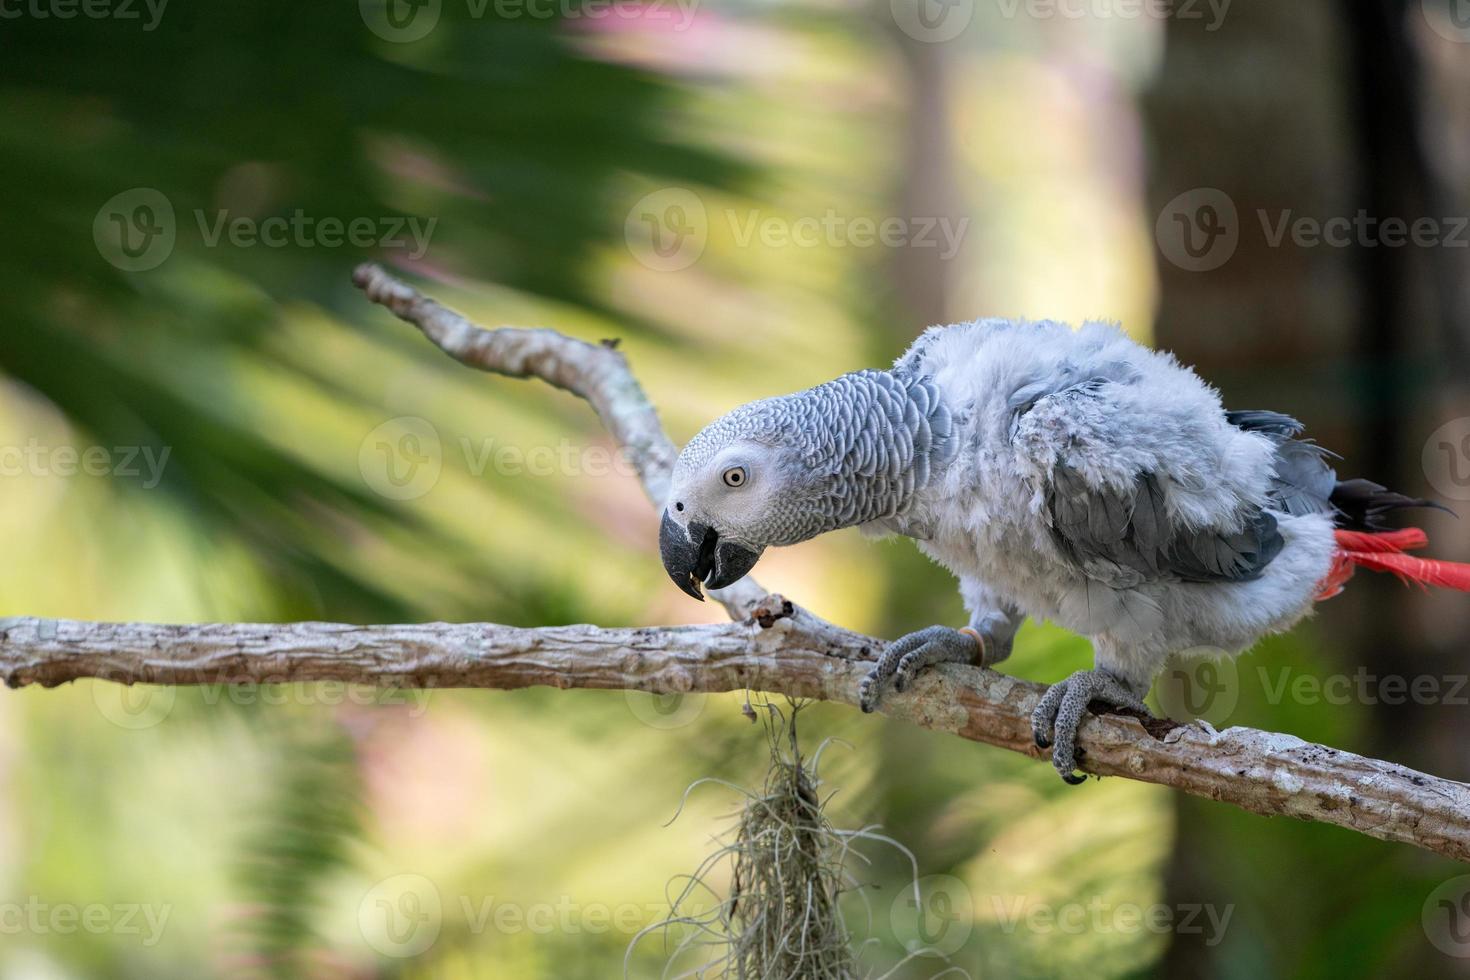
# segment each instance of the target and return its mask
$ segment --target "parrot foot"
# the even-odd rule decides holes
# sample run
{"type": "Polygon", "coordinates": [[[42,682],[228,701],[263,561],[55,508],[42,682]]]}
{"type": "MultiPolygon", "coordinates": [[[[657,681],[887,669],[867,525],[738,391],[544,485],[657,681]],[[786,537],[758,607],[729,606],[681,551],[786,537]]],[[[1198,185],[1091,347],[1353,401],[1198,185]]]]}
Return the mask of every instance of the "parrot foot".
{"type": "Polygon", "coordinates": [[[1153,717],[1141,698],[1125,681],[1103,670],[1077,671],[1070,677],[1051,686],[1044,695],[1032,715],[1032,725],[1035,742],[1039,748],[1053,748],[1052,763],[1067,784],[1076,785],[1085,780],[1085,776],[1077,775],[1077,733],[1092,701],[1097,701],[1112,707],[1125,708],[1153,717]]]}
{"type": "Polygon", "coordinates": [[[859,685],[859,705],[864,713],[874,712],[889,683],[899,693],[906,691],[919,671],[935,664],[952,662],[965,663],[981,663],[984,652],[984,642],[977,634],[940,626],[933,626],[904,636],[889,644],[884,650],[877,663],[859,685]]]}

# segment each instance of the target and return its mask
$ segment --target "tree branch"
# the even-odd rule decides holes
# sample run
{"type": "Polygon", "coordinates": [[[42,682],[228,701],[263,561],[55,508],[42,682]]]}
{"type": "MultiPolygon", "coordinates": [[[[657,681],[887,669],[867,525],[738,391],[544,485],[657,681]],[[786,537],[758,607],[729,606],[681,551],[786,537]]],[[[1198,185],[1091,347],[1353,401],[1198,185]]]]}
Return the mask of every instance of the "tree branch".
{"type": "MultiPolygon", "coordinates": [[[[487,330],[431,299],[369,262],[355,268],[352,281],[372,300],[414,326],[445,353],[466,366],[518,379],[537,378],[588,401],[612,437],[628,454],[651,504],[660,510],[666,502],[677,450],[663,429],[656,412],[613,340],[593,345],[545,328],[530,329],[509,327],[487,330]]],[[[723,590],[707,590],[735,619],[744,616],[767,593],[749,576],[723,590]]]]}
{"type": "MultiPolygon", "coordinates": [[[[751,689],[855,705],[857,684],[884,643],[824,621],[745,580],[715,594],[736,621],[723,625],[625,629],[572,626],[523,629],[486,624],[435,624],[367,627],[317,623],[181,625],[107,624],[25,618],[0,620],[0,674],[11,687],[57,684],[80,678],[159,684],[259,683],[331,680],[414,688],[520,688],[534,685],[666,692],[710,692],[751,689]]],[[[1109,714],[1087,718],[1079,732],[1087,771],[1156,783],[1267,815],[1282,814],[1344,827],[1381,839],[1405,842],[1458,860],[1470,862],[1470,786],[1281,735],[1238,727],[1219,733],[1187,724],[1109,714]]],[[[372,265],[357,268],[353,280],[372,299],[414,325],[446,353],[467,365],[516,378],[538,378],[586,399],[635,464],[650,501],[662,507],[676,453],[624,358],[611,344],[591,345],[548,330],[482,329],[372,265]]],[[[1044,689],[1039,685],[966,665],[942,665],[884,701],[885,712],[922,726],[1041,758],[1031,736],[1029,716],[1044,689]]]]}
{"type": "MultiPolygon", "coordinates": [[[[485,624],[354,626],[322,623],[174,625],[110,624],[25,618],[0,620],[0,674],[10,686],[51,686],[82,677],[151,684],[274,683],[329,680],[414,689],[551,687],[638,690],[665,693],[714,692],[751,689],[855,705],[857,685],[883,641],[841,629],[771,595],[751,618],[720,625],[618,629],[572,626],[525,629],[485,624]]],[[[1081,729],[1088,771],[1165,785],[1268,815],[1282,814],[1344,827],[1381,839],[1405,842],[1463,861],[1470,861],[1470,786],[1277,734],[1238,727],[1215,733],[1191,726],[1106,714],[1088,719],[1081,729]]],[[[1044,687],[971,666],[943,665],[919,677],[909,692],[886,700],[886,711],[924,727],[1038,757],[1028,719],[1044,687]]]]}

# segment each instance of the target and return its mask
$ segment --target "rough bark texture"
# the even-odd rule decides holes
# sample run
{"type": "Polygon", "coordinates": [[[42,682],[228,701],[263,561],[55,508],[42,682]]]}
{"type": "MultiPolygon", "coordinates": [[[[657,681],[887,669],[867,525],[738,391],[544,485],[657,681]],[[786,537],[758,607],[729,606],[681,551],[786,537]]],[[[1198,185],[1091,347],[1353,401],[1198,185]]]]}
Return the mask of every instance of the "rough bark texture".
{"type": "MultiPolygon", "coordinates": [[[[620,629],[574,626],[527,629],[485,624],[358,626],[322,623],[169,625],[95,623],[24,618],[0,619],[0,675],[10,687],[51,686],[81,678],[156,684],[267,683],[333,680],[409,688],[521,688],[535,685],[665,692],[712,692],[748,689],[854,704],[859,681],[884,643],[827,622],[764,592],[749,578],[717,595],[736,621],[720,625],[620,629]]],[[[1087,771],[1161,784],[1263,814],[1282,814],[1328,823],[1470,861],[1470,786],[1281,735],[1241,728],[1219,732],[1163,721],[1104,714],[1084,721],[1080,739],[1087,771]]],[[[594,346],[547,330],[483,330],[374,266],[362,266],[353,278],[369,297],[420,328],[431,341],[463,363],[511,377],[538,377],[587,399],[631,455],[654,506],[662,505],[675,452],[623,357],[610,345],[594,346]]],[[[1044,687],[979,668],[946,664],[923,676],[906,694],[889,695],[884,710],[921,726],[1039,757],[1028,719],[1044,687]]]]}
{"type": "MultiPolygon", "coordinates": [[[[883,641],[844,630],[770,596],[745,620],[719,625],[615,629],[575,626],[528,629],[486,624],[355,626],[323,623],[170,625],[96,623],[25,618],[0,620],[0,674],[11,687],[58,684],[83,677],[151,684],[272,683],[328,680],[417,689],[550,687],[641,690],[664,693],[757,690],[855,705],[857,685],[883,641]]],[[[1237,727],[1220,732],[1166,722],[1104,714],[1087,720],[1081,730],[1088,771],[1157,783],[1268,815],[1287,815],[1346,827],[1377,838],[1404,842],[1470,862],[1470,787],[1279,734],[1237,727]]],[[[922,676],[909,693],[889,698],[887,712],[928,728],[1039,757],[1028,721],[1044,687],[978,668],[947,664],[922,676]]]]}

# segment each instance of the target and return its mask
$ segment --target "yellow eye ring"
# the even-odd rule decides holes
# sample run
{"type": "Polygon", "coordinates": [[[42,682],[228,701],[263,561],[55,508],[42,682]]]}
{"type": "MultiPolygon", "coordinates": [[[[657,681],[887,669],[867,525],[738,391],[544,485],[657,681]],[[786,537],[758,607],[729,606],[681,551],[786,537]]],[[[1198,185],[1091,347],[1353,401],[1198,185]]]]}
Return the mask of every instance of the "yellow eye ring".
{"type": "Polygon", "coordinates": [[[747,481],[748,477],[745,468],[737,466],[727,469],[722,475],[722,480],[727,487],[737,488],[744,485],[747,481]]]}

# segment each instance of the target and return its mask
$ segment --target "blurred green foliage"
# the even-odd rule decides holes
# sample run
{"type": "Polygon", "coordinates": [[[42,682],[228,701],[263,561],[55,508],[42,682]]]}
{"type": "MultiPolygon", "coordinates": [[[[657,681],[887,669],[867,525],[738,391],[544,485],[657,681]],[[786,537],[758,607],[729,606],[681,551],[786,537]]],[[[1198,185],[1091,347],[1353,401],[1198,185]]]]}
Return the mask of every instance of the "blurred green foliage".
{"type": "MultiPolygon", "coordinates": [[[[434,31],[410,44],[383,39],[353,4],[173,2],[153,30],[115,16],[0,20],[0,297],[0,445],[168,451],[160,479],[33,472],[0,478],[0,614],[145,620],[492,620],[517,624],[675,622],[710,615],[669,588],[655,557],[653,515],[627,472],[592,472],[580,447],[608,447],[586,407],[545,387],[485,378],[452,363],[354,291],[347,276],[361,259],[384,260],[481,323],[545,323],[587,339],[619,337],[677,441],[726,408],[892,359],[921,327],[903,312],[883,249],[763,247],[739,240],[744,218],[884,214],[904,177],[893,39],[851,11],[714,6],[677,38],[655,25],[501,16],[446,1],[434,31]],[[304,243],[242,245],[210,234],[220,212],[256,223],[302,212],[316,219],[434,222],[428,252],[304,243]],[[706,252],[693,267],[666,273],[641,262],[624,229],[644,194],[694,188],[710,216],[706,252]],[[128,273],[108,260],[109,203],[142,188],[163,196],[176,218],[171,252],[157,268],[128,273]],[[377,440],[405,417],[431,426],[441,470],[422,494],[396,500],[373,478],[377,440]],[[492,461],[569,448],[573,459],[542,472],[492,461]]],[[[665,882],[697,865],[739,802],[703,792],[666,828],[686,785],[706,775],[758,786],[766,747],[735,696],[671,699],[595,692],[365,692],[324,686],[173,690],[84,684],[0,698],[0,910],[105,907],[104,928],[61,930],[50,917],[4,935],[4,977],[615,977],[631,935],[667,912],[665,882]]],[[[856,872],[868,878],[861,959],[878,976],[931,977],[946,965],[909,949],[936,943],[970,976],[1139,975],[1155,968],[1171,935],[1146,929],[1038,927],[1030,912],[1161,903],[1176,815],[1164,790],[1114,780],[1069,792],[1045,765],[820,704],[803,717],[812,737],[838,736],[822,767],[839,826],[879,824],[918,855],[927,919],[908,906],[913,868],[894,854],[856,872]]],[[[1021,25],[983,13],[985,52],[958,74],[971,97],[954,108],[980,247],[959,276],[967,312],[1072,317],[1113,310],[1139,332],[1152,288],[1136,191],[1097,176],[1099,147],[1080,135],[1100,108],[1066,88],[1069,68],[1021,25]]],[[[1231,871],[1227,946],[1242,975],[1344,971],[1422,939],[1415,914],[1440,863],[1388,867],[1372,897],[1301,901],[1289,922],[1257,917],[1287,873],[1306,881],[1349,850],[1335,831],[1212,812],[1231,871]]],[[[766,558],[761,579],[836,621],[888,636],[962,614],[952,582],[905,543],[872,544],[848,532],[766,558]]],[[[1270,705],[1248,684],[1235,718],[1350,745],[1351,711],[1270,705]]],[[[1008,670],[1052,681],[1087,662],[1086,644],[1049,626],[1027,626],[1008,670]]],[[[1152,49],[1114,26],[1098,42],[1121,87],[1142,76],[1152,49]]],[[[1268,644],[1261,662],[1328,671],[1330,655],[1310,632],[1268,644]]],[[[645,950],[632,975],[655,976],[662,959],[645,950]]]]}

